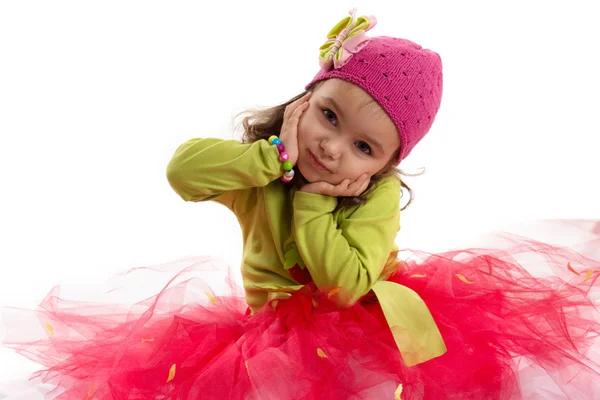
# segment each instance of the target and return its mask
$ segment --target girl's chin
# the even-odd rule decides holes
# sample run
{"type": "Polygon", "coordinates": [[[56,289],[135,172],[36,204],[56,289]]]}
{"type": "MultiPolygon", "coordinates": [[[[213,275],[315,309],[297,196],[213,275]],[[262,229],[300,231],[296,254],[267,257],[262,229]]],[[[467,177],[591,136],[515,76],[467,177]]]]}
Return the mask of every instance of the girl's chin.
{"type": "Polygon", "coordinates": [[[306,181],[308,183],[312,183],[318,181],[319,181],[317,174],[312,169],[308,168],[302,168],[302,164],[298,162],[297,169],[298,171],[301,175],[302,180],[306,181]]]}

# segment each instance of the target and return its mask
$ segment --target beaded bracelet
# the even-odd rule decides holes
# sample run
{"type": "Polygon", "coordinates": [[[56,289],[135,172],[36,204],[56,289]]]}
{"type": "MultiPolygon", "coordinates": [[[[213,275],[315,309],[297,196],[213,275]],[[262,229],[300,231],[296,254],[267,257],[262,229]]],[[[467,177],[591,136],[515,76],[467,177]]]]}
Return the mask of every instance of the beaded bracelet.
{"type": "Polygon", "coordinates": [[[285,171],[283,175],[280,178],[283,182],[290,183],[294,176],[293,163],[289,160],[290,156],[285,150],[285,148],[281,140],[277,136],[273,135],[268,140],[269,143],[276,146],[279,152],[279,158],[283,163],[283,168],[285,171]]]}

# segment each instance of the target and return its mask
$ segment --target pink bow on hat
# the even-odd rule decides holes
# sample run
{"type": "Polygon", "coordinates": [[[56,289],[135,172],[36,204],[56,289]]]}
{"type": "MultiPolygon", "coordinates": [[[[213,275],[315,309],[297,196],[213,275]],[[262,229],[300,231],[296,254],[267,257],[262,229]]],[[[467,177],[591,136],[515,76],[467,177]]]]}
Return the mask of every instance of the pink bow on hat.
{"type": "Polygon", "coordinates": [[[365,33],[376,25],[376,18],[373,16],[362,16],[356,19],[356,9],[350,10],[350,16],[345,18],[336,25],[327,35],[328,40],[320,47],[320,51],[319,62],[322,69],[329,70],[332,66],[337,69],[341,67],[356,53],[369,43],[370,39],[365,33]]]}

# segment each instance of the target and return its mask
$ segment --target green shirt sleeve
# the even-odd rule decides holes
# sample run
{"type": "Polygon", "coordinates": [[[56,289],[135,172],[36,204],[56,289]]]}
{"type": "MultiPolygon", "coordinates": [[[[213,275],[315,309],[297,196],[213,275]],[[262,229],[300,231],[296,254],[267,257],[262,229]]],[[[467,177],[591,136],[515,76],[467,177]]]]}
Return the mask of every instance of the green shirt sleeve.
{"type": "Polygon", "coordinates": [[[353,209],[338,222],[332,213],[337,205],[337,198],[304,192],[297,192],[294,199],[294,232],[299,252],[317,287],[324,288],[342,287],[352,299],[357,300],[368,292],[378,279],[394,245],[394,240],[399,230],[400,206],[400,181],[395,177],[381,179],[373,189],[366,203],[353,209]]]}
{"type": "Polygon", "coordinates": [[[182,144],[175,152],[167,167],[167,178],[174,191],[186,201],[195,201],[216,200],[228,206],[233,192],[253,187],[262,187],[281,176],[282,172],[282,167],[278,157],[278,151],[276,147],[269,144],[265,139],[249,144],[245,144],[235,140],[226,140],[215,138],[194,138],[182,144]]]}

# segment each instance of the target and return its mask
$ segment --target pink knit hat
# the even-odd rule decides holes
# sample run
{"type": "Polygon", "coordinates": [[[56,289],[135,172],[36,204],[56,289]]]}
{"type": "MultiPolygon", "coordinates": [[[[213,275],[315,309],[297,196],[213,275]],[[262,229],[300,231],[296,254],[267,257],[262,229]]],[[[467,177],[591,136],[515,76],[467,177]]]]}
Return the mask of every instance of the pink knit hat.
{"type": "Polygon", "coordinates": [[[305,88],[308,89],[319,81],[334,78],[342,79],[358,86],[371,95],[390,117],[398,130],[401,142],[398,163],[409,155],[414,147],[430,129],[440,106],[442,91],[442,63],[438,54],[408,40],[383,36],[370,38],[364,34],[375,25],[377,20],[372,16],[355,18],[355,10],[351,10],[351,15],[340,22],[329,33],[327,42],[321,47],[320,58],[321,70],[305,88]]]}

